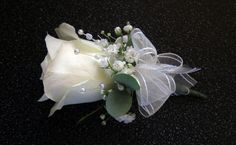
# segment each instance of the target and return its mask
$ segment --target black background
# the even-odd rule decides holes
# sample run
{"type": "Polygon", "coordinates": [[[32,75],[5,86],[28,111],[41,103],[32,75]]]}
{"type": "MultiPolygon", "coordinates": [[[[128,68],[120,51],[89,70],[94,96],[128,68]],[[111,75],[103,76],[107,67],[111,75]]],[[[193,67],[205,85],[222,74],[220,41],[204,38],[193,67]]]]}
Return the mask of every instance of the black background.
{"type": "Polygon", "coordinates": [[[49,145],[54,144],[73,145],[77,144],[82,145],[127,145],[180,144],[202,144],[223,145],[236,144],[236,109],[235,86],[236,82],[235,75],[235,63],[236,9],[236,1],[213,1],[205,0],[199,1],[195,0],[183,1],[176,0],[110,1],[67,0],[43,1],[13,1],[1,0],[0,5],[1,35],[0,52],[1,79],[0,118],[0,144],[21,144],[25,145],[30,144],[49,145]],[[129,125],[121,124],[111,119],[106,126],[101,126],[99,117],[95,115],[79,126],[74,125],[81,117],[97,107],[97,103],[68,106],[57,112],[50,118],[46,118],[53,103],[49,101],[42,103],[37,102],[43,93],[42,83],[39,79],[41,72],[40,64],[47,53],[44,40],[47,32],[55,36],[53,29],[63,22],[68,22],[77,29],[81,28],[95,35],[100,33],[100,30],[113,31],[114,27],[119,26],[123,27],[128,20],[136,27],[140,27],[160,52],[172,52],[181,55],[187,65],[201,67],[203,70],[192,75],[200,82],[195,87],[210,96],[206,101],[188,96],[170,97],[163,107],[153,116],[147,119],[143,118],[134,107],[138,119],[129,125]]]}

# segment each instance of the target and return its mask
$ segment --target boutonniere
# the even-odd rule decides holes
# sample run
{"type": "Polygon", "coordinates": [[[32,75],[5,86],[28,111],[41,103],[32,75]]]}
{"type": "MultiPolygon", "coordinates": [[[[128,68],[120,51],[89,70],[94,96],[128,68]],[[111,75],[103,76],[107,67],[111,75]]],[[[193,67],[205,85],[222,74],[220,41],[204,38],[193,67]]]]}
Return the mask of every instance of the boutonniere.
{"type": "Polygon", "coordinates": [[[59,27],[55,29],[58,38],[53,37],[48,34],[45,39],[48,53],[41,65],[43,71],[41,77],[44,87],[44,94],[38,101],[43,101],[50,99],[56,103],[51,109],[49,116],[53,115],[56,110],[60,110],[63,106],[67,105],[94,102],[100,100],[104,100],[104,105],[93,111],[79,120],[79,122],[103,108],[107,111],[107,114],[101,114],[102,124],[105,125],[107,115],[108,115],[120,122],[129,123],[135,119],[135,114],[129,111],[132,105],[133,97],[136,96],[138,103],[139,112],[145,117],[149,117],[157,112],[171,95],[196,95],[202,97],[206,97],[205,95],[191,88],[198,82],[188,74],[201,70],[198,68],[192,68],[184,65],[183,60],[179,55],[172,53],[158,53],[155,47],[139,28],[135,28],[129,23],[121,29],[119,26],[114,29],[114,36],[110,33],[106,33],[102,30],[96,39],[89,33],[85,33],[81,28],[77,34],[74,27],[63,22],[59,27]]]}

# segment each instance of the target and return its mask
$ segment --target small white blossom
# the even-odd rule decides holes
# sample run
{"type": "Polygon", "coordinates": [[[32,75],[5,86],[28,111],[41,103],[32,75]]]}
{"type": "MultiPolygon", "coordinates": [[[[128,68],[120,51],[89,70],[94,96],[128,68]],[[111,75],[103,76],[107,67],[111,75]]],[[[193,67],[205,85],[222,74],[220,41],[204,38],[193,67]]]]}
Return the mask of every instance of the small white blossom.
{"type": "Polygon", "coordinates": [[[116,60],[113,64],[113,66],[112,66],[115,71],[121,71],[123,69],[126,62],[118,60],[116,60]]]}
{"type": "Polygon", "coordinates": [[[126,114],[115,118],[117,121],[122,122],[126,124],[130,123],[135,120],[136,116],[134,113],[128,113],[130,114],[126,114]]]}
{"type": "Polygon", "coordinates": [[[93,37],[90,33],[86,33],[85,35],[87,40],[92,40],[93,38],[93,37]]]}
{"type": "Polygon", "coordinates": [[[123,43],[127,43],[128,41],[128,36],[126,35],[122,37],[123,39],[123,43]]]}
{"type": "Polygon", "coordinates": [[[118,36],[122,34],[122,31],[120,27],[116,27],[114,30],[116,35],[118,35],[118,36]]]}
{"type": "Polygon", "coordinates": [[[118,54],[119,50],[119,45],[116,44],[113,44],[109,45],[106,49],[107,53],[111,55],[115,55],[118,54]]]}
{"type": "Polygon", "coordinates": [[[100,46],[103,47],[103,48],[108,46],[108,44],[109,44],[107,39],[103,39],[99,40],[96,40],[95,43],[100,46]]]}
{"type": "MultiPolygon", "coordinates": [[[[122,71],[120,72],[127,74],[133,74],[135,70],[135,67],[131,66],[133,67],[124,67],[122,71]]],[[[130,65],[132,65],[131,63],[130,65]]],[[[129,65],[129,64],[128,63],[128,65],[129,65]]]]}
{"type": "Polygon", "coordinates": [[[131,32],[132,28],[133,29],[132,25],[128,24],[127,25],[123,27],[123,30],[127,33],[131,32]]]}
{"type": "Polygon", "coordinates": [[[101,114],[100,117],[103,121],[104,120],[106,116],[104,115],[106,114],[101,114]]]}
{"type": "Polygon", "coordinates": [[[106,121],[103,121],[102,120],[101,125],[105,126],[106,125],[106,121]]]}
{"type": "Polygon", "coordinates": [[[125,55],[125,59],[128,63],[132,63],[136,61],[138,57],[138,54],[134,48],[130,47],[128,47],[126,52],[125,55]]]}

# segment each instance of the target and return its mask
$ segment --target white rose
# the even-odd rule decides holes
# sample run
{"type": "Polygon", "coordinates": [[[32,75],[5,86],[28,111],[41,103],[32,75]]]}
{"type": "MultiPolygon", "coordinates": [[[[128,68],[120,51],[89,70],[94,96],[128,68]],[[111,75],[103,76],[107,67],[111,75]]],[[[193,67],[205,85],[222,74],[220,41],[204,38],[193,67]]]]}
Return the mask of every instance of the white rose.
{"type": "Polygon", "coordinates": [[[73,27],[67,24],[63,23],[58,29],[57,31],[62,37],[73,41],[66,41],[59,39],[57,39],[49,35],[47,35],[45,39],[48,53],[41,65],[43,71],[41,79],[43,80],[45,94],[43,96],[39,101],[50,99],[56,102],[50,112],[51,116],[56,110],[60,109],[65,105],[82,103],[93,102],[102,99],[100,85],[102,82],[107,89],[111,83],[111,79],[109,75],[100,67],[98,63],[94,57],[95,54],[103,54],[101,47],[92,42],[85,40],[79,38],[75,33],[73,27]]]}

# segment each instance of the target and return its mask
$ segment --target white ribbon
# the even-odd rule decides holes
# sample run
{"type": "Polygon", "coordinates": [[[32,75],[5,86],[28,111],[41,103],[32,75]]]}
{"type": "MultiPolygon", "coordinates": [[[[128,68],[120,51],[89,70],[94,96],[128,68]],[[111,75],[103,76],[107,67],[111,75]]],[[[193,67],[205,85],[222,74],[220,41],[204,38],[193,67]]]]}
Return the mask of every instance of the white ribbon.
{"type": "Polygon", "coordinates": [[[138,79],[140,83],[140,90],[136,91],[137,98],[139,106],[139,111],[143,116],[148,117],[152,115],[160,109],[161,107],[169,97],[172,94],[176,92],[176,85],[183,85],[189,88],[195,85],[198,82],[191,77],[187,74],[200,70],[197,68],[192,68],[183,66],[183,61],[181,57],[176,54],[172,53],[167,53],[157,54],[156,48],[153,45],[143,33],[140,29],[136,28],[136,29],[132,30],[131,35],[132,42],[134,47],[138,53],[139,58],[138,58],[137,62],[135,69],[135,74],[138,79]]]}

